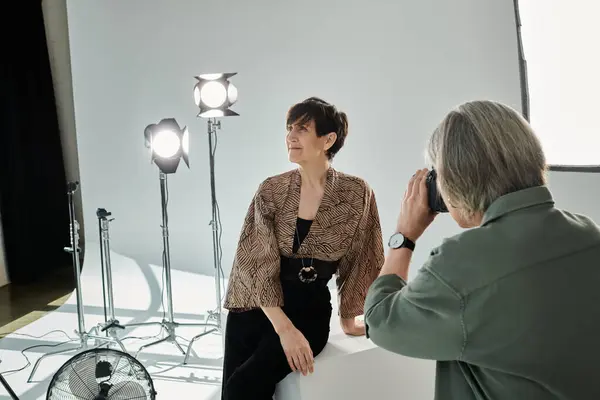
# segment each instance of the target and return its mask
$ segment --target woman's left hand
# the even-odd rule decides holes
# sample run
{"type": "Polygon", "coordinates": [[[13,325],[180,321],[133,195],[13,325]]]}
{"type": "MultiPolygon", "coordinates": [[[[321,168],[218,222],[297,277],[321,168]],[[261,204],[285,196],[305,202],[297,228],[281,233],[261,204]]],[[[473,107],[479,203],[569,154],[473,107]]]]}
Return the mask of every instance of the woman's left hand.
{"type": "Polygon", "coordinates": [[[349,319],[340,319],[342,329],[345,334],[353,336],[362,336],[366,334],[366,328],[364,322],[360,321],[355,318],[351,318],[349,319]]]}
{"type": "Polygon", "coordinates": [[[428,192],[426,184],[426,178],[429,171],[425,168],[417,171],[410,180],[403,199],[402,206],[398,220],[397,231],[401,233],[406,237],[414,242],[422,235],[425,230],[432,222],[437,214],[430,210],[428,200],[428,192]]]}

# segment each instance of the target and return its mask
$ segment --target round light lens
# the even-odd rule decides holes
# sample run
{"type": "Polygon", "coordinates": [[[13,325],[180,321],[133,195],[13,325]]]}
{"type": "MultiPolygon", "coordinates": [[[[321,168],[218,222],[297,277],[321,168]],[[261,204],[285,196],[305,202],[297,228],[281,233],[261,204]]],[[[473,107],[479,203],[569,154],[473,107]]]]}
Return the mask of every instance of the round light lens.
{"type": "Polygon", "coordinates": [[[165,130],[157,133],[152,142],[153,151],[161,158],[169,158],[174,156],[178,151],[180,147],[180,141],[178,135],[173,131],[169,130],[165,130]]]}
{"type": "Polygon", "coordinates": [[[227,98],[227,90],[221,82],[214,81],[210,81],[205,84],[200,90],[200,97],[202,101],[206,105],[211,108],[217,108],[223,105],[227,98]]]}

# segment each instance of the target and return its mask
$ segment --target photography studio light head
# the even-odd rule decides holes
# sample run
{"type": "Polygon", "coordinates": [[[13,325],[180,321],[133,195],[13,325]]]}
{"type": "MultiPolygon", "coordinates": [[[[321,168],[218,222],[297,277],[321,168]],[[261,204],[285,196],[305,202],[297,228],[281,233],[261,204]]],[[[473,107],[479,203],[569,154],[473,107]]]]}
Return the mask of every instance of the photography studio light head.
{"type": "Polygon", "coordinates": [[[216,73],[214,74],[204,74],[195,77],[198,81],[194,87],[194,97],[195,103],[199,109],[198,117],[205,118],[211,118],[231,116],[238,116],[239,114],[229,108],[238,101],[238,91],[234,84],[228,81],[230,78],[238,73],[216,73]]]}
{"type": "Polygon", "coordinates": [[[149,148],[151,156],[151,162],[154,162],[163,173],[168,174],[175,173],[182,158],[189,169],[189,133],[187,127],[181,128],[174,118],[167,118],[162,120],[157,124],[150,124],[144,129],[145,143],[146,147],[149,148]]]}

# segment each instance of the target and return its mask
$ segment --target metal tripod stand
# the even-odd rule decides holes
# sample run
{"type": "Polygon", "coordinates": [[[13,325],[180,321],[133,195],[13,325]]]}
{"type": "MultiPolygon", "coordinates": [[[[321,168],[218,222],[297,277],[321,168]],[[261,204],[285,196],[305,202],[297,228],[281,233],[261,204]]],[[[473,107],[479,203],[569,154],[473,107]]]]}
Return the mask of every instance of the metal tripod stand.
{"type": "Polygon", "coordinates": [[[192,338],[189,345],[184,364],[186,364],[190,354],[193,345],[195,341],[208,334],[217,331],[222,334],[222,344],[224,350],[224,342],[225,338],[224,331],[222,324],[222,309],[221,304],[222,300],[221,289],[221,280],[222,276],[221,261],[221,250],[219,245],[220,233],[219,212],[216,197],[215,172],[215,156],[213,141],[213,137],[221,126],[220,121],[218,122],[214,118],[208,120],[209,166],[211,193],[212,218],[210,224],[212,226],[213,258],[215,273],[216,307],[215,311],[208,311],[208,320],[212,319],[216,320],[216,327],[212,330],[198,335],[192,338]]]}
{"type": "Polygon", "coordinates": [[[71,247],[65,247],[65,251],[72,254],[76,288],[75,287],[78,324],[78,330],[74,330],[78,336],[79,344],[75,347],[56,351],[44,354],[37,360],[33,367],[28,379],[28,383],[31,383],[34,375],[42,359],[49,356],[74,351],[83,351],[89,349],[88,340],[92,339],[96,341],[93,348],[116,342],[114,338],[104,336],[100,336],[97,326],[91,329],[89,333],[85,331],[84,312],[82,297],[81,284],[80,251],[79,244],[79,224],[76,219],[73,195],[77,190],[80,183],[76,181],[67,183],[67,191],[69,207],[70,223],[70,237],[71,247]]]}
{"type": "Polygon", "coordinates": [[[108,219],[113,214],[102,208],[98,208],[96,213],[99,223],[100,248],[103,288],[105,323],[99,325],[100,330],[104,332],[116,342],[124,352],[127,352],[122,342],[118,337],[117,333],[117,329],[123,330],[126,326],[120,324],[118,320],[115,318],[113,286],[112,281],[112,271],[110,257],[110,252],[109,223],[114,219],[108,219]]]}
{"type": "Polygon", "coordinates": [[[160,181],[161,202],[162,214],[163,257],[163,264],[165,276],[165,282],[167,298],[167,315],[161,322],[155,321],[142,323],[128,324],[127,327],[158,325],[166,329],[167,335],[163,338],[142,346],[137,351],[135,357],[137,358],[139,353],[145,348],[164,342],[168,342],[173,343],[182,354],[186,356],[184,362],[186,364],[188,356],[176,339],[176,334],[175,329],[180,326],[197,327],[210,327],[214,329],[205,331],[202,335],[210,333],[216,330],[216,325],[209,323],[179,323],[174,320],[170,258],[169,234],[168,225],[167,200],[167,174],[161,171],[159,175],[160,181]]]}

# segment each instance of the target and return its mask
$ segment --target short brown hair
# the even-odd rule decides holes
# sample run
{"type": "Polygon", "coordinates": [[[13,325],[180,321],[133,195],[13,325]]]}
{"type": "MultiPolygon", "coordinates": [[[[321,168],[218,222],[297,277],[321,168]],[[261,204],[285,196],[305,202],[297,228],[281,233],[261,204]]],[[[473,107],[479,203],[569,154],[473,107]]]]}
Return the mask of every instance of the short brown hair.
{"type": "Polygon", "coordinates": [[[337,136],[335,143],[327,150],[327,156],[330,161],[343,146],[348,133],[348,123],[347,116],[344,112],[338,111],[335,106],[317,97],[312,97],[292,106],[287,113],[286,122],[286,128],[289,130],[292,124],[304,124],[312,120],[315,122],[316,134],[320,137],[324,136],[334,131],[337,136]]]}

